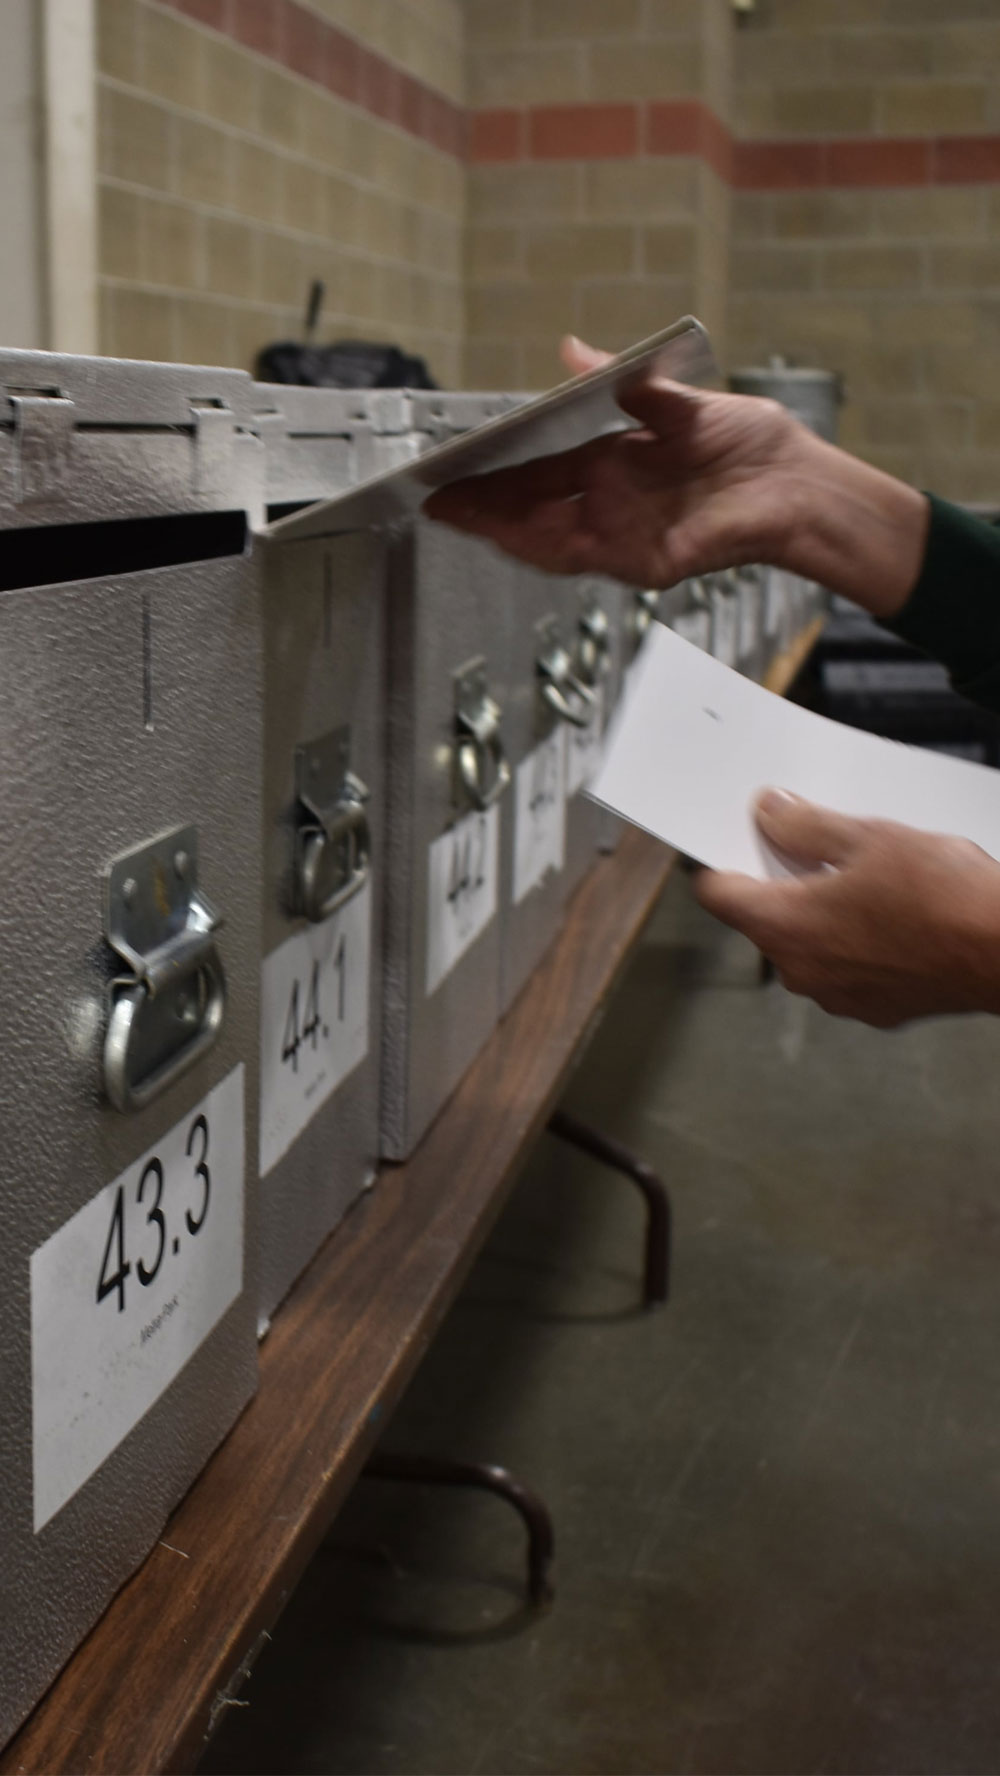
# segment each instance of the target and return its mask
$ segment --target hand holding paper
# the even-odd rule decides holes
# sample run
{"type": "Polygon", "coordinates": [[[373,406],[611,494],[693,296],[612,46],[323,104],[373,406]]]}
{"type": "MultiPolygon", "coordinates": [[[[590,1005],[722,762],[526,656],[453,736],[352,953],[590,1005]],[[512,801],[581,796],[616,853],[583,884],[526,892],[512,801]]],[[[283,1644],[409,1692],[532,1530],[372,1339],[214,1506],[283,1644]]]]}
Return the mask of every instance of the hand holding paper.
{"type": "Polygon", "coordinates": [[[591,792],[597,799],[722,874],[701,878],[699,896],[712,913],[744,932],[775,962],[790,989],[814,997],[825,1009],[884,1027],[933,1013],[1000,1009],[1000,806],[1000,776],[985,767],[914,749],[831,723],[752,684],[659,625],[653,629],[591,792]],[[776,785],[794,792],[790,797],[758,799],[776,785]]]}
{"type": "Polygon", "coordinates": [[[772,790],[757,802],[758,827],[776,853],[810,869],[807,875],[767,883],[732,873],[702,872],[696,891],[703,906],[724,922],[742,931],[775,963],[784,985],[792,992],[813,998],[824,1010],[886,1029],[920,1016],[1000,1009],[1000,865],[969,841],[920,832],[893,822],[850,818],[772,790]]]}

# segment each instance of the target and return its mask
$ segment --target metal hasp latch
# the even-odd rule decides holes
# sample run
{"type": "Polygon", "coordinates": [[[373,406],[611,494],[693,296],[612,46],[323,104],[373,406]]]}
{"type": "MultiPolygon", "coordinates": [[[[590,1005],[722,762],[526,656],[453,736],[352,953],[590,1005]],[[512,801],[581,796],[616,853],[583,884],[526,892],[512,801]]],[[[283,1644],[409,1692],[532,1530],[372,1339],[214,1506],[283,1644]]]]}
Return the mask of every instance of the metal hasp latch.
{"type": "Polygon", "coordinates": [[[632,613],[632,633],[635,653],[638,652],[658,614],[659,609],[660,593],[654,589],[635,589],[632,613]]]}
{"type": "Polygon", "coordinates": [[[297,747],[295,757],[296,789],[302,817],[295,836],[295,911],[315,924],[327,919],[352,899],[369,880],[371,860],[371,834],[366,808],[370,792],[350,770],[350,729],[344,726],[319,739],[297,747]]]}
{"type": "Polygon", "coordinates": [[[612,640],[610,620],[607,613],[594,593],[584,597],[579,614],[575,661],[577,675],[584,685],[595,690],[607,676],[610,670],[612,640]]]}
{"type": "Polygon", "coordinates": [[[163,1093],[204,1056],[220,1035],[226,1009],[226,979],[214,940],[222,921],[198,889],[198,830],[190,825],[169,831],[116,859],[104,873],[104,931],[108,944],[133,972],[111,982],[112,1005],[104,1045],[104,1087],[111,1104],[120,1111],[139,1111],[163,1093]]]}
{"type": "Polygon", "coordinates": [[[537,624],[540,646],[536,661],[536,671],[544,703],[562,720],[580,729],[589,726],[594,714],[596,703],[594,692],[575,672],[572,658],[560,639],[556,619],[549,617],[537,624]]]}
{"type": "Polygon", "coordinates": [[[511,780],[511,770],[504,751],[500,728],[502,710],[488,691],[485,659],[479,657],[455,674],[455,800],[460,805],[467,800],[477,810],[487,810],[500,800],[511,780]]]}

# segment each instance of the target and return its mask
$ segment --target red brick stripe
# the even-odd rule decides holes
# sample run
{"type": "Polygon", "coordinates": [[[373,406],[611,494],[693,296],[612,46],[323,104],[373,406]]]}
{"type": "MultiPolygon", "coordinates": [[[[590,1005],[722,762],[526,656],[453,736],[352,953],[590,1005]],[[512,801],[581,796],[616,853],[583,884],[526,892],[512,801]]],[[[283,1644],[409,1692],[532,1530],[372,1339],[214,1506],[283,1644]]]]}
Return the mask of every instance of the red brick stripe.
{"type": "Polygon", "coordinates": [[[897,187],[949,183],[1000,183],[1000,136],[954,137],[737,140],[710,108],[697,99],[629,104],[592,104],[484,111],[472,115],[469,158],[478,163],[574,158],[595,160],[635,153],[627,144],[638,141],[642,153],[652,157],[695,156],[705,160],[726,181],[741,190],[787,190],[838,187],[897,187]]]}
{"type": "Polygon", "coordinates": [[[641,154],[655,157],[694,156],[703,159],[724,180],[739,190],[760,191],[839,187],[891,187],[959,183],[1000,183],[1000,135],[965,137],[737,140],[712,110],[700,100],[576,104],[494,109],[470,112],[327,22],[299,0],[158,0],[162,4],[272,60],[348,102],[451,155],[478,164],[566,160],[628,159],[641,154]]]}
{"type": "Polygon", "coordinates": [[[298,0],[159,0],[159,3],[225,35],[352,104],[457,158],[466,158],[469,120],[464,108],[327,22],[298,0]]]}

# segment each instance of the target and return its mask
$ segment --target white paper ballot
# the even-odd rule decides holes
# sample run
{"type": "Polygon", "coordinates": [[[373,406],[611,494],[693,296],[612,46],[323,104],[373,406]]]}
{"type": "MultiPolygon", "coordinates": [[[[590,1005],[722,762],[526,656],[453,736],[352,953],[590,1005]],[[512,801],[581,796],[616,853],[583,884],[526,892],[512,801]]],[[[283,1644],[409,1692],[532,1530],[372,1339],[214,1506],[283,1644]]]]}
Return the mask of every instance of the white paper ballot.
{"type": "Polygon", "coordinates": [[[786,873],[758,835],[752,807],[762,788],[781,788],[845,814],[891,819],[917,828],[968,838],[1000,860],[1000,773],[990,768],[918,749],[845,727],[790,703],[729,669],[657,623],[634,669],[629,694],[612,725],[602,766],[588,791],[596,800],[710,868],[740,871],[760,879],[786,873]]]}

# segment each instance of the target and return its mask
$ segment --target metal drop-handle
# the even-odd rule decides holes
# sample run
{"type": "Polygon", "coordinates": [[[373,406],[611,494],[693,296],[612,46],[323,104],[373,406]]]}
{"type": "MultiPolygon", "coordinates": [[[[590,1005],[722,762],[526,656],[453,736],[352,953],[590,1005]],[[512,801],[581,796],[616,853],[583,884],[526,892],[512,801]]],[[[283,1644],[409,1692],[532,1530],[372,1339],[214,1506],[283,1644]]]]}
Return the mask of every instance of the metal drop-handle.
{"type": "Polygon", "coordinates": [[[194,1026],[193,1037],[144,1074],[134,1077],[136,1051],[142,1048],[143,1022],[155,1000],[147,981],[117,982],[105,1039],[103,1063],[105,1091],[113,1107],[122,1112],[140,1111],[169,1089],[210,1051],[222,1030],[226,1006],[226,980],[221,960],[214,947],[192,956],[190,968],[175,976],[171,983],[179,1019],[194,1026]],[[176,991],[189,981],[191,985],[187,1002],[176,991]]]}
{"type": "Polygon", "coordinates": [[[310,922],[319,923],[330,917],[354,898],[369,880],[371,864],[371,835],[364,803],[365,792],[355,779],[349,778],[347,793],[334,814],[320,827],[303,830],[300,837],[299,884],[300,910],[310,922]]]}
{"type": "Polygon", "coordinates": [[[460,781],[469,799],[477,810],[486,811],[498,802],[510,784],[511,770],[503,746],[500,730],[500,708],[493,699],[485,695],[473,709],[460,710],[457,717],[459,732],[456,760],[460,781]]]}
{"type": "Polygon", "coordinates": [[[193,825],[167,831],[116,858],[103,874],[104,935],[114,954],[128,965],[130,972],[111,981],[111,1006],[103,1047],[103,1084],[109,1102],[121,1112],[139,1111],[165,1092],[204,1057],[216,1042],[224,1025],[227,982],[214,938],[223,921],[198,887],[198,831],[193,825]]]}
{"type": "Polygon", "coordinates": [[[612,644],[611,625],[607,613],[601,604],[595,600],[582,608],[579,619],[579,635],[576,652],[579,677],[588,687],[597,688],[610,672],[612,644]]]}
{"type": "Polygon", "coordinates": [[[585,728],[589,726],[596,710],[596,698],[593,690],[583,683],[574,672],[570,655],[559,642],[553,642],[537,659],[537,669],[541,684],[541,694],[548,707],[562,720],[578,728],[585,728]]]}

